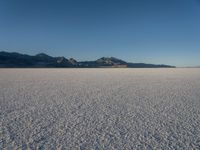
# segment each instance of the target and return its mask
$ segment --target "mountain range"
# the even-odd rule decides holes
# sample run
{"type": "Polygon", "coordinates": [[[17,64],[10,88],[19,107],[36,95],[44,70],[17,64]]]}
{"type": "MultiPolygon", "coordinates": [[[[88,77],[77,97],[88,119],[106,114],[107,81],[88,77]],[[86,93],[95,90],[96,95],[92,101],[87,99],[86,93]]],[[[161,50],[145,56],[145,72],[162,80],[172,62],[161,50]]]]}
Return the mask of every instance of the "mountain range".
{"type": "Polygon", "coordinates": [[[64,57],[53,57],[48,55],[44,53],[41,53],[33,56],[25,54],[21,54],[16,52],[9,52],[1,51],[0,54],[0,68],[175,68],[175,66],[165,65],[146,64],[144,63],[130,63],[114,57],[103,57],[94,61],[76,61],[76,60],[72,58],[68,59],[64,57]]]}

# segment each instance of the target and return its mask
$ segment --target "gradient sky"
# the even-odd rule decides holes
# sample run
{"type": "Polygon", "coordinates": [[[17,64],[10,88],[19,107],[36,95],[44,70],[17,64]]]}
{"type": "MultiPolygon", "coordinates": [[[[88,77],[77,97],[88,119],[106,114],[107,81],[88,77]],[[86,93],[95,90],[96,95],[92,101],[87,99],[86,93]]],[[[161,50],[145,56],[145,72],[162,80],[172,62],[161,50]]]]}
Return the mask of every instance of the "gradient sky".
{"type": "Polygon", "coordinates": [[[78,60],[94,60],[103,56],[114,56],[130,62],[140,62],[160,64],[166,64],[180,66],[200,66],[200,0],[0,0],[0,50],[8,51],[12,51],[29,54],[34,54],[44,52],[53,56],[64,56],[68,58],[72,57],[78,60]]]}

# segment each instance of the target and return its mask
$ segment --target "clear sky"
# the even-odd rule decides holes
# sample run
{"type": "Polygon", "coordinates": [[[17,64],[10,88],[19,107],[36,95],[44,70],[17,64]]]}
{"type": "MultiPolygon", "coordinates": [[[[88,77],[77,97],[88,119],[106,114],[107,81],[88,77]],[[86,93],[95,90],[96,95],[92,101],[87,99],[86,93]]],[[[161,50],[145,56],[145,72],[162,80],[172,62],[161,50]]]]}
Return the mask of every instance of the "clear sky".
{"type": "Polygon", "coordinates": [[[0,50],[20,52],[20,53],[35,54],[40,52],[44,52],[53,56],[64,56],[68,58],[72,57],[78,60],[94,60],[103,56],[114,56],[130,62],[140,62],[160,64],[166,64],[180,66],[200,66],[200,0],[0,0],[0,50]]]}

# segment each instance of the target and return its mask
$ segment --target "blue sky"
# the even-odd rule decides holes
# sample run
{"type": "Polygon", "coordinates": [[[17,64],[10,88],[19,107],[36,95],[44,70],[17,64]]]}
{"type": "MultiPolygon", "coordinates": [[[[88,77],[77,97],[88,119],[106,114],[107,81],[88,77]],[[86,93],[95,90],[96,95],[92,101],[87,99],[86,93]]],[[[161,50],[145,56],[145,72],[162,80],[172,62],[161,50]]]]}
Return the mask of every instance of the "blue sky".
{"type": "Polygon", "coordinates": [[[8,51],[12,51],[30,54],[35,54],[40,52],[44,52],[53,56],[59,56],[72,57],[78,60],[94,60],[103,56],[114,56],[130,62],[140,62],[162,64],[167,64],[179,66],[200,66],[200,0],[0,0],[0,50],[8,51]]]}

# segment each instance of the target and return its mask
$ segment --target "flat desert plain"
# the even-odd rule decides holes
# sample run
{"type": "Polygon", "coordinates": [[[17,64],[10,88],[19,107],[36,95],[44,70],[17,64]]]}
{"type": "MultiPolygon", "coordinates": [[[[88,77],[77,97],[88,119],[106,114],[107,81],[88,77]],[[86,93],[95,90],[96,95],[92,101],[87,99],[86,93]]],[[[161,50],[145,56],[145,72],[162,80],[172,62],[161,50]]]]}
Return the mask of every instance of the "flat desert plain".
{"type": "Polygon", "coordinates": [[[0,149],[65,149],[110,149],[192,149],[200,149],[200,69],[132,69],[127,69],[120,69],[0,69],[0,149]]]}

